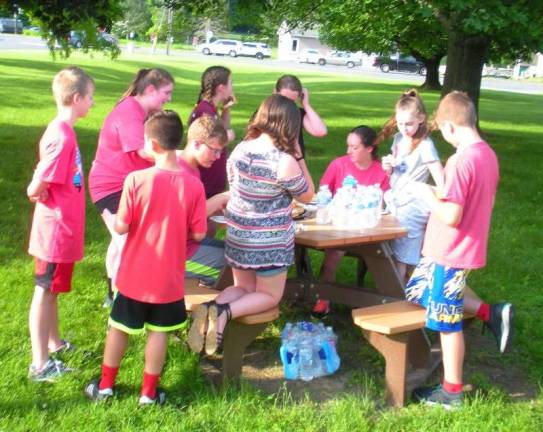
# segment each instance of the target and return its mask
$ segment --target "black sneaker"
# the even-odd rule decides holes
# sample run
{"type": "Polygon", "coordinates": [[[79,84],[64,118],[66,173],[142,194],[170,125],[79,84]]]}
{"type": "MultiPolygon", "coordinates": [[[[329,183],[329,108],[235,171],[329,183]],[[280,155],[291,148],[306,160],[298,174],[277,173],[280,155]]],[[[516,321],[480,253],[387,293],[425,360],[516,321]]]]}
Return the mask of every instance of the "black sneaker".
{"type": "Polygon", "coordinates": [[[139,401],[138,403],[140,407],[152,405],[162,405],[165,403],[166,399],[166,393],[163,389],[159,388],[157,388],[155,398],[149,398],[148,396],[144,395],[140,396],[139,401]]]}
{"type": "Polygon", "coordinates": [[[440,384],[432,387],[426,387],[418,388],[413,391],[413,397],[417,402],[432,406],[438,405],[443,407],[444,409],[449,410],[460,408],[462,406],[464,397],[463,392],[455,393],[450,393],[444,390],[440,384]]]}
{"type": "Polygon", "coordinates": [[[113,389],[107,388],[100,390],[99,387],[99,380],[93,380],[85,387],[84,392],[85,396],[89,399],[96,402],[103,401],[108,399],[113,396],[113,389]]]}
{"type": "Polygon", "coordinates": [[[500,353],[504,353],[510,343],[512,335],[512,323],[514,315],[514,306],[510,303],[498,303],[490,306],[490,314],[489,321],[484,322],[484,326],[490,330],[496,339],[496,340],[500,353]]]}

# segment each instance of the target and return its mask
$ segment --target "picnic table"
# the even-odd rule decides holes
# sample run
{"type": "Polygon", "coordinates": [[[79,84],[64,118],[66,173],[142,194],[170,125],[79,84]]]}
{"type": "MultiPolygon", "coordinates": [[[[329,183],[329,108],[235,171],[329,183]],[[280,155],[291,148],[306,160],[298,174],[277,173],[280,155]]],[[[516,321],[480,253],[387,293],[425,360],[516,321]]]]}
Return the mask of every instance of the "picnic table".
{"type": "Polygon", "coordinates": [[[296,277],[287,280],[285,298],[314,301],[319,297],[354,308],[353,317],[355,324],[361,327],[365,338],[385,357],[386,367],[385,376],[388,402],[395,406],[404,406],[406,399],[407,390],[421,384],[439,364],[441,359],[440,352],[433,347],[424,331],[425,310],[405,301],[404,284],[395,268],[389,241],[407,235],[407,232],[392,215],[384,215],[377,227],[369,229],[344,229],[328,225],[318,225],[314,218],[298,222],[296,238],[296,277]],[[340,283],[321,283],[312,271],[308,249],[324,250],[331,249],[341,249],[363,262],[373,277],[375,289],[362,286],[360,277],[356,284],[348,286],[340,283]]]}

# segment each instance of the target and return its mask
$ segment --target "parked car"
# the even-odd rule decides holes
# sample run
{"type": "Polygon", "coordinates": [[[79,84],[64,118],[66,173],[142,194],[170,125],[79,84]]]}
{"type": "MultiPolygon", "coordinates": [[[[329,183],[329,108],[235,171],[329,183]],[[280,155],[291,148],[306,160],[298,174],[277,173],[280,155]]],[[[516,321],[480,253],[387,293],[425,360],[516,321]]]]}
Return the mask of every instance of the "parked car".
{"type": "Polygon", "coordinates": [[[298,56],[298,61],[302,63],[318,63],[318,62],[320,58],[324,58],[317,49],[305,49],[301,50],[298,56]]]}
{"type": "MultiPolygon", "coordinates": [[[[76,48],[80,48],[84,45],[86,37],[85,32],[81,31],[70,31],[68,38],[68,42],[72,47],[76,48]]],[[[114,46],[118,45],[118,41],[115,37],[108,33],[100,31],[96,33],[96,40],[99,46],[104,46],[108,46],[106,45],[114,46]]]]}
{"type": "Polygon", "coordinates": [[[17,33],[22,34],[23,32],[23,25],[22,21],[18,19],[16,20],[12,18],[0,18],[0,33],[17,33]]]}
{"type": "Polygon", "coordinates": [[[200,51],[205,55],[217,54],[222,55],[228,55],[232,57],[236,57],[241,53],[242,49],[242,44],[240,41],[224,39],[218,39],[214,41],[209,43],[205,43],[197,46],[196,49],[200,51]]]}
{"type": "Polygon", "coordinates": [[[242,44],[241,51],[237,54],[241,56],[246,56],[255,57],[260,60],[271,57],[271,50],[266,43],[254,42],[243,42],[242,44]]]}
{"type": "Polygon", "coordinates": [[[390,71],[404,71],[416,73],[422,75],[426,75],[426,68],[422,62],[409,55],[394,54],[389,56],[379,56],[375,58],[373,65],[375,67],[379,67],[381,71],[387,73],[390,71]]]}

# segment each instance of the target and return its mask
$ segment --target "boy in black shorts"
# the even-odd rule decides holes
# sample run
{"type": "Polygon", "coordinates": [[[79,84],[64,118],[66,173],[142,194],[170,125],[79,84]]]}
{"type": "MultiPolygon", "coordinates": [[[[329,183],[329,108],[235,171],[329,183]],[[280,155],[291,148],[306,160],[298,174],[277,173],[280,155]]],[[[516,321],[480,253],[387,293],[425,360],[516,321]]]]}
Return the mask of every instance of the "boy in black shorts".
{"type": "Polygon", "coordinates": [[[112,306],[102,368],[101,379],[93,381],[86,386],[85,395],[93,401],[104,400],[112,396],[116,377],[127,343],[129,334],[147,333],[143,382],[139,404],[144,405],[165,402],[165,394],[157,386],[166,357],[168,332],[179,329],[186,318],[184,299],[184,281],[187,238],[202,241],[206,232],[206,205],[204,189],[200,181],[179,168],[175,151],[182,141],[183,127],[178,115],[172,111],[160,111],[150,116],[145,124],[145,150],[154,156],[156,166],[129,174],[125,181],[122,195],[115,223],[115,230],[120,234],[128,233],[116,281],[117,295],[112,306]]]}

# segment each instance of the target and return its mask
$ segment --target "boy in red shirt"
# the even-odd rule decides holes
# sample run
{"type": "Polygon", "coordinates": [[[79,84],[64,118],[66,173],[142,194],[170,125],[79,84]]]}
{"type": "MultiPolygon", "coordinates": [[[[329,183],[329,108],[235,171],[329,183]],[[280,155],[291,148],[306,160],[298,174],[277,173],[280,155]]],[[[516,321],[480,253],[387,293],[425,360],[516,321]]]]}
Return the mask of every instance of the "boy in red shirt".
{"type": "Polygon", "coordinates": [[[84,390],[87,397],[95,401],[104,400],[113,395],[113,389],[121,360],[124,354],[129,334],[138,334],[147,331],[147,342],[145,350],[145,365],[140,405],[165,403],[165,393],[157,387],[165,360],[169,332],[180,328],[185,320],[184,285],[186,246],[189,237],[197,241],[203,240],[207,228],[206,220],[205,194],[201,182],[180,168],[177,161],[176,150],[182,141],[183,127],[178,115],[172,111],[159,111],[148,118],[145,124],[145,150],[154,156],[156,166],[130,173],[125,180],[114,229],[120,234],[128,233],[116,281],[118,292],[113,304],[109,322],[110,328],[107,335],[101,379],[89,383],[84,390]]]}
{"type": "Polygon", "coordinates": [[[94,80],[81,69],[76,67],[67,67],[59,72],[54,78],[52,87],[58,113],[54,120],[49,124],[39,143],[39,162],[27,190],[29,200],[36,203],[30,237],[29,254],[35,257],[35,289],[29,315],[29,322],[32,350],[32,361],[28,375],[32,381],[52,381],[68,370],[61,361],[50,358],[49,355],[71,349],[71,344],[59,337],[57,295],[70,291],[74,263],[83,257],[85,214],[85,193],[84,178],[80,153],[73,126],[79,118],[85,117],[93,103],[94,80]]]}
{"type": "Polygon", "coordinates": [[[435,121],[445,140],[456,148],[456,153],[449,158],[445,167],[445,180],[443,190],[436,192],[427,184],[420,184],[420,193],[429,202],[431,213],[425,235],[421,261],[414,271],[406,287],[406,299],[423,305],[427,310],[427,327],[440,333],[444,373],[443,383],[435,387],[415,389],[413,396],[417,401],[431,405],[440,404],[447,409],[461,406],[463,401],[462,381],[465,346],[462,329],[463,312],[465,308],[484,318],[485,324],[496,336],[501,353],[505,350],[510,340],[513,315],[513,305],[509,303],[489,305],[469,296],[464,300],[466,278],[470,270],[484,267],[486,263],[488,237],[491,218],[499,176],[498,160],[493,150],[480,136],[477,129],[477,118],[474,105],[466,93],[452,92],[443,98],[438,108],[435,121]]]}

